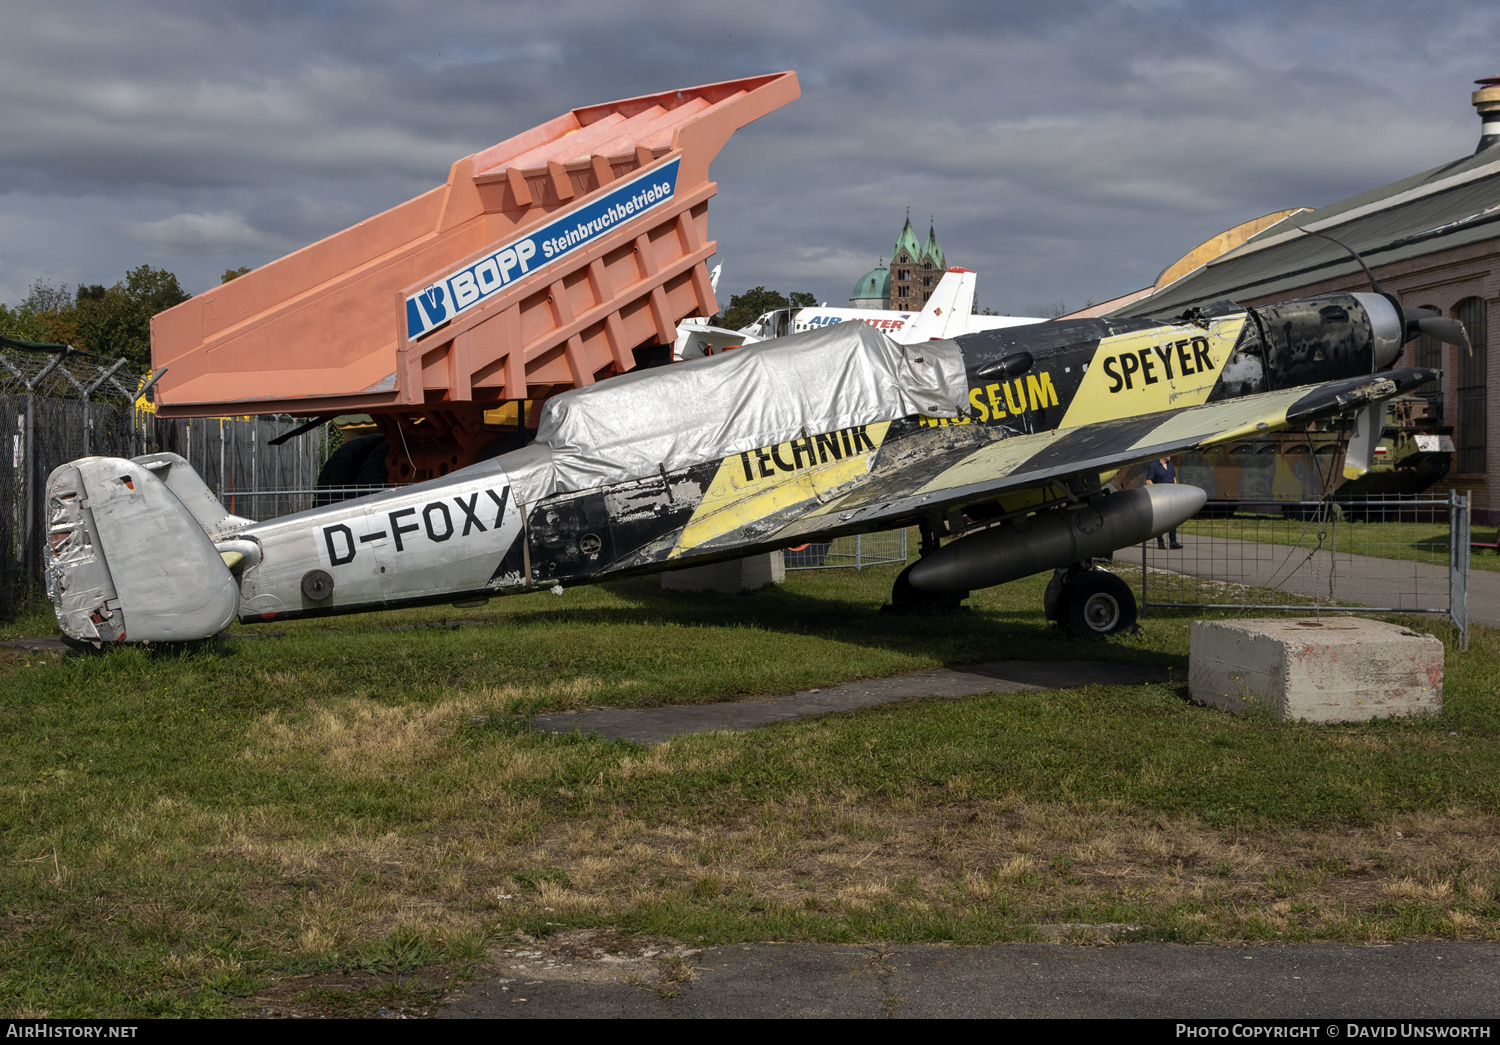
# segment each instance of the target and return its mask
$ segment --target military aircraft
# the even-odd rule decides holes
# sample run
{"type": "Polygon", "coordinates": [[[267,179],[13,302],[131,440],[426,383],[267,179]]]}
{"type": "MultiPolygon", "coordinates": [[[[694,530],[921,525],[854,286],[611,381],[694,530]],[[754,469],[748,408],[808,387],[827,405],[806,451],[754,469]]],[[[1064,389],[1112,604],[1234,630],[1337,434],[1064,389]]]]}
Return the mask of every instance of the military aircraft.
{"type": "Polygon", "coordinates": [[[71,638],[91,642],[192,640],[212,636],[236,619],[248,623],[489,597],[667,570],[849,534],[920,525],[924,554],[895,580],[891,607],[918,610],[959,600],[971,590],[1054,569],[1048,613],[1078,635],[1106,635],[1131,626],[1136,608],[1128,586],[1090,561],[1178,527],[1205,502],[1203,490],[1177,484],[1114,492],[1100,478],[1123,465],[1366,409],[1434,378],[1427,368],[1392,369],[1403,344],[1421,332],[1456,341],[1449,321],[1373,293],[1338,293],[1249,310],[1225,301],[1169,320],[1091,319],[1022,326],[903,346],[863,323],[846,323],[709,357],[618,376],[547,400],[534,444],[431,481],[260,523],[230,515],[181,456],[87,457],[54,470],[46,488],[51,519],[45,571],[60,627],[71,638]]]}

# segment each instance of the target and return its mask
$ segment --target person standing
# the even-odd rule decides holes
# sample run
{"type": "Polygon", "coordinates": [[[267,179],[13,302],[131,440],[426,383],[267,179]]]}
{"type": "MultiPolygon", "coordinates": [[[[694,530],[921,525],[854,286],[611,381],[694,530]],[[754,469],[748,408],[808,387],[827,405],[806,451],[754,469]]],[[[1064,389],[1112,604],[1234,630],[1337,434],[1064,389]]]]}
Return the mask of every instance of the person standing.
{"type": "MultiPolygon", "coordinates": [[[[1164,457],[1158,459],[1149,466],[1145,481],[1146,485],[1167,484],[1177,484],[1177,475],[1175,466],[1169,457],[1164,457]]],[[[1177,550],[1184,547],[1179,543],[1176,528],[1169,531],[1171,549],[1177,550]]],[[[1164,550],[1169,546],[1160,534],[1157,538],[1157,547],[1164,550]]]]}

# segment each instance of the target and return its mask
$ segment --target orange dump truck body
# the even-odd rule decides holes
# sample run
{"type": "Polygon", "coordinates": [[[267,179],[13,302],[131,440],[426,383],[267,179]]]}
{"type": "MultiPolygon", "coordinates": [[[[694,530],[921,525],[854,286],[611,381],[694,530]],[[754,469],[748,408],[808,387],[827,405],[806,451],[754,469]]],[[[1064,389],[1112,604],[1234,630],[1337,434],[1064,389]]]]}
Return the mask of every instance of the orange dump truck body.
{"type": "Polygon", "coordinates": [[[260,413],[319,415],[369,412],[396,446],[399,428],[405,463],[391,462],[391,477],[406,481],[432,477],[476,459],[485,441],[483,410],[506,401],[537,400],[632,368],[638,346],[672,343],[679,319],[718,310],[705,264],[717,247],[707,234],[707,201],[716,191],[708,166],[734,131],[800,95],[795,73],[783,72],[576,109],[453,164],[446,184],[157,315],[152,322],[153,365],[170,368],[157,386],[157,410],[164,416],[260,413]]]}

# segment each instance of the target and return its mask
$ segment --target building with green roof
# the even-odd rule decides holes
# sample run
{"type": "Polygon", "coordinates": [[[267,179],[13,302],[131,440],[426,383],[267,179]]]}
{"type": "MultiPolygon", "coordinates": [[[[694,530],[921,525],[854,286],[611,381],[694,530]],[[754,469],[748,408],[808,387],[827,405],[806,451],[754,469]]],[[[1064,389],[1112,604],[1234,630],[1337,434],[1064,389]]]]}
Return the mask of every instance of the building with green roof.
{"type": "Polygon", "coordinates": [[[898,311],[921,311],[947,266],[944,253],[937,239],[934,226],[930,225],[926,243],[919,243],[908,215],[892,251],[887,308],[898,311]]]}
{"type": "Polygon", "coordinates": [[[884,264],[882,259],[875,268],[866,273],[856,282],[849,300],[849,308],[882,310],[888,308],[889,296],[889,270],[884,264]]]}

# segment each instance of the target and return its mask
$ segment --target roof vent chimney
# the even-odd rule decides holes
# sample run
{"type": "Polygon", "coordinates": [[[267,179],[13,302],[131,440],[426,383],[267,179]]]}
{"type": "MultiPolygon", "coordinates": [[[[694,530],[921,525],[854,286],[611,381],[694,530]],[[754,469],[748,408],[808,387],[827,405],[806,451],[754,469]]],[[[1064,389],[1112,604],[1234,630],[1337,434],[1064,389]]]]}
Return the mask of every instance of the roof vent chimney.
{"type": "Polygon", "coordinates": [[[1481,138],[1476,149],[1476,153],[1500,142],[1500,76],[1492,76],[1474,81],[1481,88],[1472,93],[1472,103],[1479,113],[1482,123],[1481,138]]]}

